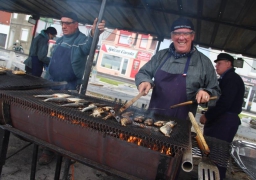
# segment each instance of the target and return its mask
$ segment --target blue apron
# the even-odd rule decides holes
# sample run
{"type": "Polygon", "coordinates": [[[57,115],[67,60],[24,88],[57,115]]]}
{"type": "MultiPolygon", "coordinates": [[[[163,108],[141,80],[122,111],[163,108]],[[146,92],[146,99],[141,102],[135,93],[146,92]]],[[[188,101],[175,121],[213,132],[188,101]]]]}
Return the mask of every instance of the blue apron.
{"type": "Polygon", "coordinates": [[[61,47],[63,46],[59,45],[53,54],[49,68],[50,79],[57,82],[66,81],[67,83],[67,85],[61,86],[56,89],[65,90],[76,90],[77,82],[78,79],[75,74],[72,67],[71,58],[71,48],[61,47]]]}
{"type": "Polygon", "coordinates": [[[149,107],[150,111],[151,110],[156,114],[172,117],[178,118],[179,119],[184,120],[188,117],[189,108],[188,106],[184,106],[172,109],[170,109],[170,106],[173,105],[187,101],[186,86],[186,77],[190,61],[190,55],[187,59],[183,74],[171,74],[162,70],[161,69],[161,68],[166,61],[171,57],[171,56],[170,52],[168,56],[163,62],[158,69],[154,78],[155,78],[155,85],[153,89],[152,95],[149,107]]]}
{"type": "Polygon", "coordinates": [[[31,56],[32,60],[32,75],[39,77],[41,77],[43,70],[44,63],[38,59],[38,56],[31,56]]]}

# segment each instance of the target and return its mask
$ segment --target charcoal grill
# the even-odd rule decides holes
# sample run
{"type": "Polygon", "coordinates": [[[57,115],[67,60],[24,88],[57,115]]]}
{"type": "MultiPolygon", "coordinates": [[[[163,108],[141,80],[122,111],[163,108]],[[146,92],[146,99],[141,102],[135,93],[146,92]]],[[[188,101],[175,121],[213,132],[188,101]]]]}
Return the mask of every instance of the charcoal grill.
{"type": "Polygon", "coordinates": [[[22,75],[17,75],[13,74],[11,70],[7,70],[5,74],[0,74],[0,90],[25,90],[43,88],[48,88],[56,86],[61,85],[60,83],[52,82],[42,78],[26,74],[22,75]]]}
{"type": "MultiPolygon", "coordinates": [[[[33,96],[41,94],[66,93],[96,103],[105,104],[109,106],[116,106],[117,104],[113,102],[69,92],[70,91],[58,91],[38,89],[39,90],[17,91],[0,91],[2,108],[1,117],[1,121],[2,127],[14,132],[14,131],[27,134],[30,137],[38,139],[34,142],[42,141],[49,145],[54,146],[53,150],[57,151],[60,149],[67,151],[74,155],[81,157],[78,161],[83,162],[83,159],[88,159],[94,162],[118,171],[143,179],[175,179],[181,163],[183,151],[188,148],[189,141],[190,125],[186,120],[172,119],[178,122],[170,137],[166,137],[161,133],[150,128],[142,128],[135,126],[122,126],[112,118],[108,120],[92,117],[89,112],[82,112],[75,108],[62,107],[58,104],[51,102],[45,102],[40,99],[33,96]],[[142,144],[131,143],[127,142],[130,137],[135,137],[142,140],[142,144]],[[166,153],[168,148],[168,154],[166,153]]],[[[152,113],[131,106],[127,111],[133,111],[137,114],[144,114],[152,116],[152,113]]]]}

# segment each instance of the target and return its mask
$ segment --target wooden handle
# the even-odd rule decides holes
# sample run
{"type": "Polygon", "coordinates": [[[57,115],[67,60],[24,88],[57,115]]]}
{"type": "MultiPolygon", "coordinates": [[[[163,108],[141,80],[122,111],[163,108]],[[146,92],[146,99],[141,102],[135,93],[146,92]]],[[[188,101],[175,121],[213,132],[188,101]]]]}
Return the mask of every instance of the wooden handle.
{"type": "MultiPolygon", "coordinates": [[[[197,102],[196,101],[196,100],[192,101],[189,101],[182,103],[174,105],[170,107],[171,109],[174,108],[182,106],[189,105],[197,102]]],[[[214,97],[210,97],[209,100],[213,100],[219,98],[216,96],[212,96],[214,97]]]]}
{"type": "Polygon", "coordinates": [[[142,96],[144,95],[144,92],[142,92],[140,93],[132,99],[126,103],[123,107],[121,107],[119,111],[121,112],[121,113],[129,107],[135,102],[142,96]]]}
{"type": "Polygon", "coordinates": [[[197,134],[196,139],[198,143],[199,148],[206,154],[208,155],[210,152],[210,150],[201,131],[200,128],[197,123],[195,119],[193,114],[190,111],[188,114],[193,127],[195,129],[196,133],[197,134]]]}

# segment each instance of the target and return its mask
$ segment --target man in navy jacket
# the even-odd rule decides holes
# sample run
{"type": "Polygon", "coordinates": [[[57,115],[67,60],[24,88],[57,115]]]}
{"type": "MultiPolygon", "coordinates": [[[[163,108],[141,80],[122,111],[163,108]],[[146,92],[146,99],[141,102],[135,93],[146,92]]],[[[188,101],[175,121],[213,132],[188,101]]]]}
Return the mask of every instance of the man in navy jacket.
{"type": "MultiPolygon", "coordinates": [[[[234,59],[231,55],[224,53],[220,53],[215,61],[216,65],[216,71],[220,76],[219,81],[219,85],[221,90],[221,94],[217,102],[215,107],[209,108],[205,114],[201,116],[200,121],[204,126],[204,135],[217,138],[226,141],[230,143],[232,142],[235,135],[241,122],[238,114],[240,114],[242,110],[242,105],[244,101],[245,86],[243,81],[241,77],[235,72],[234,64],[234,59]]],[[[221,179],[225,177],[226,168],[223,173],[219,167],[221,179]]]]}

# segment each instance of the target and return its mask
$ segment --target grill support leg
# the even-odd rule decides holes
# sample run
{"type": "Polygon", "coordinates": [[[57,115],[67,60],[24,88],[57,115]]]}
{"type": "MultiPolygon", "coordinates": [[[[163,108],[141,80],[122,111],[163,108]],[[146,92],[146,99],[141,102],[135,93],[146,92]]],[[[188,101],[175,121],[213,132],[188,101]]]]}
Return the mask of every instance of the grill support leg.
{"type": "Polygon", "coordinates": [[[63,156],[62,157],[59,153],[57,156],[57,159],[55,171],[55,175],[54,180],[59,180],[60,176],[61,167],[63,156]]]}
{"type": "Polygon", "coordinates": [[[64,169],[64,173],[62,179],[63,180],[68,180],[69,171],[71,163],[71,159],[67,158],[65,162],[64,169]]]}
{"type": "Polygon", "coordinates": [[[1,141],[0,139],[1,143],[0,141],[1,145],[0,143],[1,146],[0,149],[1,147],[0,152],[0,178],[1,180],[1,175],[3,166],[5,163],[5,161],[7,153],[8,146],[9,142],[10,132],[6,130],[4,130],[0,128],[0,133],[1,137],[0,135],[1,141]]]}
{"type": "Polygon", "coordinates": [[[36,168],[37,163],[38,149],[38,145],[34,144],[33,153],[32,159],[31,168],[30,180],[35,180],[36,168]]]}

